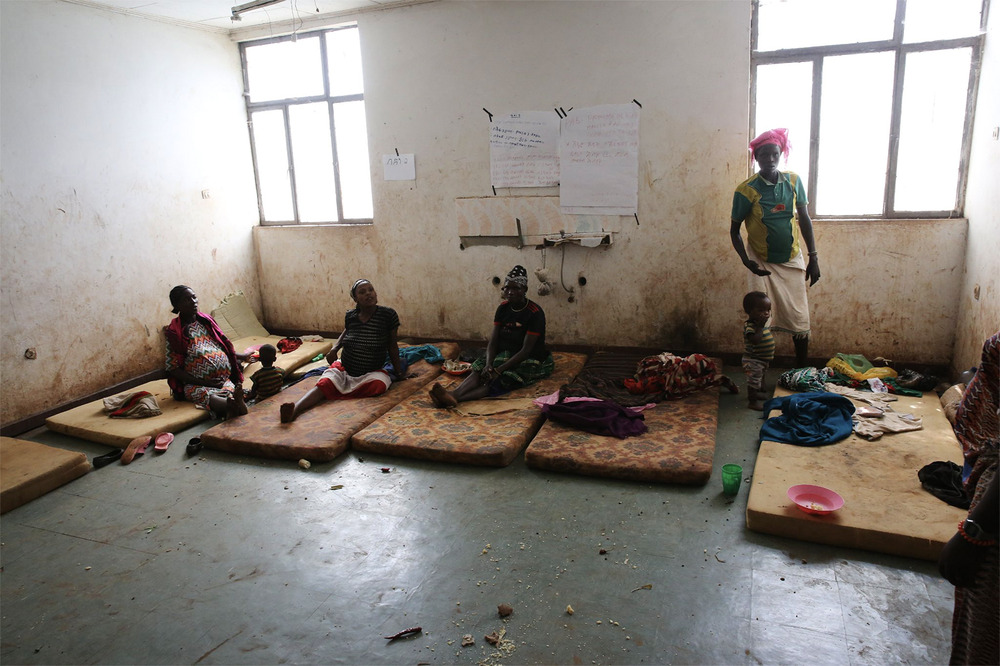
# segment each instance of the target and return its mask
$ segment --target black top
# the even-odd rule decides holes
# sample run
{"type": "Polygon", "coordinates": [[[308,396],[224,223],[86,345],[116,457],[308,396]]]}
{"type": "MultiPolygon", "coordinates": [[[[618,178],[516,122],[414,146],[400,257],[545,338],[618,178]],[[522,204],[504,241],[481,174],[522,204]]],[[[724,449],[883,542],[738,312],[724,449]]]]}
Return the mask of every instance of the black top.
{"type": "Polygon", "coordinates": [[[391,332],[399,327],[400,323],[397,313],[391,308],[376,305],[376,310],[367,322],[362,322],[357,308],[348,311],[345,315],[344,334],[341,342],[343,350],[340,359],[347,373],[352,376],[359,376],[381,369],[385,364],[388,358],[387,350],[391,332]]]}
{"type": "Polygon", "coordinates": [[[536,335],[540,337],[532,350],[530,357],[539,360],[545,360],[549,354],[545,344],[545,315],[540,306],[532,301],[528,300],[523,308],[515,311],[508,301],[503,301],[497,309],[494,320],[494,325],[500,326],[498,352],[505,351],[515,354],[522,349],[526,335],[536,335]]]}

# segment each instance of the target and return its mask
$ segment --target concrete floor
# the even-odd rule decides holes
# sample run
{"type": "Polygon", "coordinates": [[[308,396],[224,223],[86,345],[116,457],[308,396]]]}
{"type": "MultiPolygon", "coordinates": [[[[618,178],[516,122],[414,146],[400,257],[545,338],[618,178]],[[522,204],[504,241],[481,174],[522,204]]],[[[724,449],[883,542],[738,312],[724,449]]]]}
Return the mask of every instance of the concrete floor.
{"type": "MultiPolygon", "coordinates": [[[[0,660],[5,664],[256,664],[303,663],[390,664],[840,664],[947,663],[953,590],[928,562],[794,541],[750,532],[745,528],[746,485],[732,502],[721,493],[721,464],[737,461],[752,475],[759,418],[745,407],[745,397],[722,394],[714,474],[706,487],[654,485],[545,473],[526,468],[522,456],[505,469],[486,469],[349,453],[305,471],[292,462],[245,458],[209,451],[188,459],[183,446],[212,422],[184,431],[165,454],[101,468],[0,518],[1,548],[0,660]],[[418,625],[423,633],[389,642],[382,637],[418,625]],[[483,636],[503,631],[503,641],[495,648],[483,636]],[[502,602],[515,610],[503,620],[496,611],[502,602]],[[460,647],[465,633],[476,639],[473,647],[460,647]]],[[[21,437],[98,456],[108,448],[39,429],[21,437]]],[[[732,378],[742,377],[739,368],[726,368],[732,378]]]]}

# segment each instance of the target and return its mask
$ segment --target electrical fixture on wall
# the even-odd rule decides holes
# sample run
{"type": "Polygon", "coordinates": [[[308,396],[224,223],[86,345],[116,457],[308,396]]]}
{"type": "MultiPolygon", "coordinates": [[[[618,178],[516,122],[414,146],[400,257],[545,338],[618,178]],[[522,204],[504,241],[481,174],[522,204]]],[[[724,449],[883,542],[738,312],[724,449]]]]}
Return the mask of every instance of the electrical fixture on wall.
{"type": "Polygon", "coordinates": [[[241,15],[245,12],[273,5],[285,0],[253,0],[242,4],[238,5],[231,8],[232,12],[231,21],[241,21],[241,15]]]}

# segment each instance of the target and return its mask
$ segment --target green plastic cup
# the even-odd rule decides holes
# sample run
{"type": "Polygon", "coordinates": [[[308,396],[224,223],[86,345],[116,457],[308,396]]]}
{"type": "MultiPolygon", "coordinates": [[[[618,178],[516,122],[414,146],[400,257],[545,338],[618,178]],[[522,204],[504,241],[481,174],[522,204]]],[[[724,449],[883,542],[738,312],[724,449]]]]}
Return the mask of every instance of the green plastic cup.
{"type": "Polygon", "coordinates": [[[743,471],[741,466],[736,464],[725,464],[722,468],[722,475],[723,489],[725,494],[731,496],[738,494],[743,478],[743,471]]]}

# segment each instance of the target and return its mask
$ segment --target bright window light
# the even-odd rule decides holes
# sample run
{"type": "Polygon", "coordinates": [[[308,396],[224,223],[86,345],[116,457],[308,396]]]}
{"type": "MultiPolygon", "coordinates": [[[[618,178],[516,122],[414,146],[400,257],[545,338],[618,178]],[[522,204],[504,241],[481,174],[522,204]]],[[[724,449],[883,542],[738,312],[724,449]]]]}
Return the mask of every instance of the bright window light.
{"type": "Polygon", "coordinates": [[[786,64],[760,65],[756,71],[756,109],[754,125],[758,132],[781,127],[788,129],[791,148],[787,163],[781,166],[781,170],[790,170],[798,174],[805,186],[809,181],[809,145],[811,133],[811,94],[813,66],[811,62],[796,62],[786,64]]]}
{"type": "Polygon", "coordinates": [[[306,97],[324,94],[321,61],[319,55],[319,38],[301,38],[296,41],[285,41],[246,48],[247,71],[252,102],[261,102],[281,99],[306,97]]]}
{"type": "Polygon", "coordinates": [[[289,221],[294,219],[292,204],[289,163],[285,135],[283,115],[281,110],[253,112],[251,116],[254,130],[254,140],[261,192],[261,205],[265,219],[289,221]]]}
{"type": "Polygon", "coordinates": [[[345,219],[364,219],[373,217],[373,210],[370,165],[367,141],[367,129],[363,102],[346,102],[334,105],[336,132],[336,138],[340,160],[341,181],[343,188],[343,209],[345,219]]]}
{"type": "Polygon", "coordinates": [[[903,105],[901,120],[895,199],[895,208],[912,212],[954,209],[959,177],[971,48],[913,53],[906,56],[903,105]]]}
{"type": "Polygon", "coordinates": [[[896,0],[759,0],[759,26],[757,50],[763,51],[887,40],[891,39],[893,35],[896,0]]]}
{"type": "Polygon", "coordinates": [[[332,147],[329,140],[330,130],[329,105],[325,102],[293,106],[289,108],[292,152],[294,157],[298,211],[300,221],[304,223],[328,222],[338,220],[336,197],[332,147]]]}
{"type": "Polygon", "coordinates": [[[360,44],[357,25],[304,34],[292,35],[241,45],[247,81],[246,96],[256,163],[262,225],[370,223],[374,216],[371,161],[369,156],[360,44]]]}

